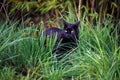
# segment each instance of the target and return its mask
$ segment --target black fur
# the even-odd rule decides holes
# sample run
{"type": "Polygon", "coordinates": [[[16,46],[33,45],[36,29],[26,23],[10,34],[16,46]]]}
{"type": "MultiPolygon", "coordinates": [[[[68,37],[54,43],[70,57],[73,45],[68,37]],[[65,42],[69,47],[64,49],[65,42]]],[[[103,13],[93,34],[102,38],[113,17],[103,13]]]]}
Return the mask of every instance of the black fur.
{"type": "Polygon", "coordinates": [[[63,21],[64,28],[63,29],[55,28],[50,28],[46,29],[45,33],[47,37],[48,36],[51,34],[53,38],[57,32],[57,39],[56,43],[54,47],[57,48],[55,47],[59,45],[57,45],[60,41],[60,46],[56,49],[53,50],[53,53],[60,54],[60,53],[64,53],[70,50],[75,47],[77,47],[77,43],[76,43],[79,38],[79,27],[78,27],[80,23],[80,21],[77,22],[73,24],[69,23],[64,20],[63,21]]]}

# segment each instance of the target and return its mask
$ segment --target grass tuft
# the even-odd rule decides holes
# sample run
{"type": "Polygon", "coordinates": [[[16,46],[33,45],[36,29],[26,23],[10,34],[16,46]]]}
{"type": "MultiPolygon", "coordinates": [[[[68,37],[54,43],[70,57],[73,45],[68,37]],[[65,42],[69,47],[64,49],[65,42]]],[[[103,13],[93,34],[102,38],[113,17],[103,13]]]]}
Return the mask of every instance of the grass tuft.
{"type": "Polygon", "coordinates": [[[46,45],[44,44],[45,42],[45,38],[46,37],[42,36],[43,31],[41,28],[37,35],[33,33],[38,29],[29,27],[25,29],[18,28],[17,30],[17,26],[16,24],[10,25],[12,26],[7,25],[7,21],[6,23],[0,23],[0,75],[0,79],[5,80],[11,80],[15,79],[24,80],[59,80],[63,79],[64,80],[68,79],[77,80],[87,79],[92,80],[92,79],[101,80],[107,80],[105,79],[112,80],[116,80],[120,78],[120,52],[120,48],[117,41],[118,39],[118,35],[114,36],[111,35],[111,30],[113,30],[114,25],[115,24],[108,20],[106,20],[103,25],[99,23],[95,25],[84,20],[81,20],[80,29],[80,38],[78,42],[78,47],[73,50],[64,56],[61,60],[57,60],[55,56],[51,54],[54,47],[55,41],[57,39],[47,38],[46,45]]]}

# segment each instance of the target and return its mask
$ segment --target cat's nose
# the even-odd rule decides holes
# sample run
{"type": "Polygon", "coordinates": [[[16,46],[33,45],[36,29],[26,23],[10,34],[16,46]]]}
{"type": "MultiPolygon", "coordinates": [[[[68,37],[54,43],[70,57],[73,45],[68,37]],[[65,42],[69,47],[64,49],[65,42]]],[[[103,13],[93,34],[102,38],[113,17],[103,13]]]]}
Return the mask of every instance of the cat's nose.
{"type": "Polygon", "coordinates": [[[71,36],[69,35],[67,35],[67,38],[71,38],[71,36]]]}

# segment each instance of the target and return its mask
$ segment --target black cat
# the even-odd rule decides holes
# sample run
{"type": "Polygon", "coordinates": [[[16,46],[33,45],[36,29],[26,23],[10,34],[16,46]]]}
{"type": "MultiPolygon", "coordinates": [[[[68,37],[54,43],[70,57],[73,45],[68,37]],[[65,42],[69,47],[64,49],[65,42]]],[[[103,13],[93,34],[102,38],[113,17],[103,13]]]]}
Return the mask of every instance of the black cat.
{"type": "Polygon", "coordinates": [[[46,37],[47,36],[53,35],[51,36],[54,37],[57,32],[57,39],[56,43],[54,47],[53,54],[55,53],[56,54],[64,53],[70,50],[75,47],[77,47],[77,41],[79,38],[79,27],[78,27],[80,23],[80,21],[79,21],[74,24],[69,23],[64,20],[63,21],[64,28],[63,29],[55,28],[49,28],[45,30],[46,37]],[[58,42],[59,43],[60,43],[59,47],[58,45],[58,42]],[[55,48],[57,47],[58,46],[58,47],[59,48],[55,48]]]}

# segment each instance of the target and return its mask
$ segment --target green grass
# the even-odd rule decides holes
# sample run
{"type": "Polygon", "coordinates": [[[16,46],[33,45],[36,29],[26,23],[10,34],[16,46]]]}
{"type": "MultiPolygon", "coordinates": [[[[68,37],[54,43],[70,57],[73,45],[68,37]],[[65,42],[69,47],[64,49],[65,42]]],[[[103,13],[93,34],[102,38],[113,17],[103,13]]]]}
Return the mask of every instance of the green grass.
{"type": "MultiPolygon", "coordinates": [[[[108,20],[104,21],[104,24],[100,24],[99,22],[95,25],[86,21],[83,19],[82,21],[81,19],[80,30],[80,39],[78,45],[78,47],[72,51],[60,60],[58,62],[55,56],[51,55],[52,50],[55,42],[55,39],[48,39],[46,45],[46,49],[44,45],[45,38],[43,37],[39,38],[42,34],[42,30],[40,28],[40,31],[38,35],[34,34],[36,30],[35,28],[29,28],[23,29],[17,28],[16,24],[10,25],[12,26],[7,25],[7,21],[6,23],[0,23],[0,80],[29,80],[65,80],[69,78],[69,79],[76,80],[116,80],[120,79],[120,48],[117,43],[118,39],[118,35],[110,33],[114,25],[115,24],[108,20]],[[111,36],[114,35],[116,36],[111,36]]],[[[68,20],[71,21],[73,20],[68,20]]]]}

